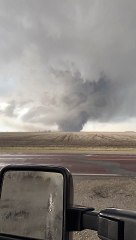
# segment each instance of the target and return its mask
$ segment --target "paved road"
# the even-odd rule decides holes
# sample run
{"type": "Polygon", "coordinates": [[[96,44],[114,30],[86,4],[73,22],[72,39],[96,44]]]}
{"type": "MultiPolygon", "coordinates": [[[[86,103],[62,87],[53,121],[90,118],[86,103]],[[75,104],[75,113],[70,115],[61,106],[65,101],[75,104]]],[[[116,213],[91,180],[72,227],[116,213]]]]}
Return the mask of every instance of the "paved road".
{"type": "Polygon", "coordinates": [[[79,175],[83,174],[84,175],[92,174],[107,175],[119,175],[132,176],[136,177],[136,155],[126,154],[127,155],[119,154],[37,154],[31,155],[33,154],[23,155],[9,155],[1,154],[0,157],[0,166],[2,167],[3,165],[12,164],[27,164],[31,163],[36,164],[48,164],[62,166],[66,167],[74,174],[79,175]]]}

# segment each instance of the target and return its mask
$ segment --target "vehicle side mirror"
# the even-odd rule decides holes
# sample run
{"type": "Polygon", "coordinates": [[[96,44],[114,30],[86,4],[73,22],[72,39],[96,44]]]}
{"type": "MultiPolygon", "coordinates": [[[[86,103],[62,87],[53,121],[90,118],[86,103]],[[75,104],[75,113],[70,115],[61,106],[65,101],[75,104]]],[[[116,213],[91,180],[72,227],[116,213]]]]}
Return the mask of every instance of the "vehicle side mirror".
{"type": "Polygon", "coordinates": [[[68,170],[60,167],[46,166],[20,166],[8,166],[2,169],[0,179],[1,200],[0,201],[0,239],[15,238],[25,237],[25,239],[29,238],[38,239],[65,240],[69,238],[68,233],[66,230],[66,214],[67,210],[72,203],[73,199],[73,188],[72,179],[71,175],[68,170]]]}

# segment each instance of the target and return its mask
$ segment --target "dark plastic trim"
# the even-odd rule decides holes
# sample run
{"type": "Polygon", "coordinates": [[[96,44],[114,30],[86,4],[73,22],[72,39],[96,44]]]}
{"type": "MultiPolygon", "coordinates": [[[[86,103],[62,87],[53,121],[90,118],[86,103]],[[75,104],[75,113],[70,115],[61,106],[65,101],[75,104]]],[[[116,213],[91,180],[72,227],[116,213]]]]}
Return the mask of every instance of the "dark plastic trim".
{"type": "Polygon", "coordinates": [[[94,212],[94,208],[88,208],[81,206],[73,206],[73,207],[67,210],[67,218],[68,220],[67,231],[83,231],[81,230],[89,229],[97,231],[98,229],[98,217],[99,213],[95,211],[94,212]]]}
{"type": "Polygon", "coordinates": [[[19,236],[7,234],[0,234],[0,240],[41,240],[43,239],[32,238],[19,236]]]}
{"type": "Polygon", "coordinates": [[[118,240],[136,240],[136,211],[132,211],[128,210],[111,208],[107,208],[107,209],[102,210],[99,215],[99,222],[98,235],[100,239],[106,239],[111,240],[109,239],[118,240]]]}

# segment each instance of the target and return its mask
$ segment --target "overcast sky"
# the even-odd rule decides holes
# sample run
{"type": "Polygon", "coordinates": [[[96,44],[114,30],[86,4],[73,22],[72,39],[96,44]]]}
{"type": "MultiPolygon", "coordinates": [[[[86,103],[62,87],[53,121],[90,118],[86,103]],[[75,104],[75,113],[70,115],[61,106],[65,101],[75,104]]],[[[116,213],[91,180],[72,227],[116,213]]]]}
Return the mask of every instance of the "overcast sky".
{"type": "Polygon", "coordinates": [[[136,21],[136,2],[132,0],[46,0],[0,0],[0,131],[28,131],[41,130],[82,131],[136,131],[136,29],[135,25],[136,21]]]}

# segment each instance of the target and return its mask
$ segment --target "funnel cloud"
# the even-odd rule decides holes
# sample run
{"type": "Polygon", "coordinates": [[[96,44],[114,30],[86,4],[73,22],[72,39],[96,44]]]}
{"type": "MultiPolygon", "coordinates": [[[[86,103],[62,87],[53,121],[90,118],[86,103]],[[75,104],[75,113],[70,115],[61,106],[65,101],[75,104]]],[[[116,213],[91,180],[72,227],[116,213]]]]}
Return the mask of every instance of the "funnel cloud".
{"type": "Polygon", "coordinates": [[[25,131],[36,129],[57,129],[63,131],[81,131],[87,122],[111,123],[120,123],[120,127],[124,120],[128,122],[136,118],[136,106],[135,102],[136,90],[136,69],[135,65],[136,61],[136,30],[135,26],[136,18],[136,3],[132,0],[120,0],[116,1],[100,0],[89,0],[85,1],[79,0],[72,1],[52,0],[24,0],[20,1],[16,0],[0,0],[0,109],[1,122],[15,127],[15,123],[18,129],[25,131]]]}

